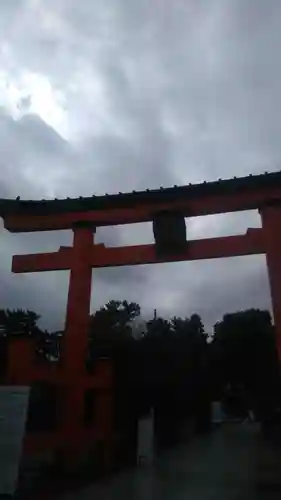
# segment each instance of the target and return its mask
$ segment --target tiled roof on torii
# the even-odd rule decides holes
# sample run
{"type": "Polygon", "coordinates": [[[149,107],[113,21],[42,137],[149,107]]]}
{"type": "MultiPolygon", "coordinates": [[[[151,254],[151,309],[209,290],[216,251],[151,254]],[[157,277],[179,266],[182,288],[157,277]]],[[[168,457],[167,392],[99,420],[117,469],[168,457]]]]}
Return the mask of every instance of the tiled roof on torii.
{"type": "Polygon", "coordinates": [[[231,195],[235,194],[251,192],[257,189],[275,187],[281,187],[281,171],[278,171],[256,175],[249,175],[245,177],[236,177],[229,179],[221,179],[214,181],[164,188],[142,191],[135,191],[128,193],[108,194],[88,197],[42,200],[21,200],[19,196],[15,199],[0,199],[0,216],[13,215],[32,215],[30,214],[42,215],[57,214],[69,212],[83,212],[93,210],[100,210],[124,208],[132,208],[136,205],[144,203],[159,203],[176,201],[185,198],[201,198],[207,196],[231,195]]]}

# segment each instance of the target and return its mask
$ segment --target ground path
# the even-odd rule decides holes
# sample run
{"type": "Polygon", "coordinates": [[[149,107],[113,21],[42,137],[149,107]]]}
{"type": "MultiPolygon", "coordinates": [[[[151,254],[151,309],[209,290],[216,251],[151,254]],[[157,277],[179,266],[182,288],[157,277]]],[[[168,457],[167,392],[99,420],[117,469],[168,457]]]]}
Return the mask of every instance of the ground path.
{"type": "Polygon", "coordinates": [[[155,464],[142,466],[132,471],[128,471],[112,478],[99,485],[94,485],[82,491],[64,496],[62,500],[234,500],[281,500],[281,453],[265,447],[262,441],[257,427],[253,424],[231,424],[209,435],[194,438],[189,444],[180,446],[176,449],[167,452],[155,460],[155,464]]]}

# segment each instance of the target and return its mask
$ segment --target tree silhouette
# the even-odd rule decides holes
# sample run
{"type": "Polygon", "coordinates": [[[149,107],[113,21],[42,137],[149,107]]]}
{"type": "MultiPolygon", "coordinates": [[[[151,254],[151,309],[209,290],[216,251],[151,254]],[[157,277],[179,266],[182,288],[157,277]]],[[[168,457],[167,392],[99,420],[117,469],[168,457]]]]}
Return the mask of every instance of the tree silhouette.
{"type": "Polygon", "coordinates": [[[127,339],[131,337],[132,333],[131,323],[136,317],[140,315],[140,306],[133,302],[129,303],[128,301],[116,301],[112,300],[90,317],[90,338],[95,341],[106,339],[113,342],[122,339],[127,339]]]}
{"type": "MultiPolygon", "coordinates": [[[[233,394],[244,394],[244,404],[252,407],[260,421],[265,422],[272,418],[280,402],[281,387],[279,365],[276,348],[275,337],[276,333],[269,312],[253,309],[225,315],[214,327],[214,335],[212,344],[207,343],[203,322],[198,314],[193,314],[189,317],[154,318],[147,321],[144,335],[135,338],[133,334],[134,322],[140,315],[140,306],[134,302],[112,300],[90,316],[87,367],[89,371],[94,370],[99,359],[105,357],[110,358],[114,372],[114,415],[116,428],[122,433],[126,433],[128,428],[135,431],[136,420],[153,406],[155,411],[159,435],[170,438],[185,419],[196,418],[198,430],[207,429],[210,421],[210,400],[222,398],[226,387],[230,388],[233,394]]],[[[18,309],[0,309],[0,336],[3,341],[0,347],[3,359],[6,355],[7,344],[18,336],[34,340],[37,356],[46,362],[58,361],[60,354],[60,342],[63,332],[54,332],[42,331],[37,324],[40,317],[34,311],[18,309]]],[[[36,401],[32,408],[32,423],[39,417],[39,393],[43,391],[37,386],[36,401]]],[[[44,392],[49,394],[46,400],[53,401],[50,388],[44,392]]]]}
{"type": "Polygon", "coordinates": [[[34,311],[18,309],[14,310],[6,309],[7,310],[2,309],[0,312],[0,330],[2,334],[9,337],[16,336],[35,337],[40,331],[37,325],[37,323],[40,318],[34,311]]]}
{"type": "Polygon", "coordinates": [[[219,364],[219,378],[221,386],[229,384],[229,387],[244,393],[248,405],[254,408],[257,417],[263,420],[273,413],[280,397],[280,379],[279,366],[275,342],[275,330],[272,324],[269,312],[256,309],[251,309],[231,314],[226,314],[221,321],[215,325],[214,341],[212,345],[212,353],[219,364]]]}

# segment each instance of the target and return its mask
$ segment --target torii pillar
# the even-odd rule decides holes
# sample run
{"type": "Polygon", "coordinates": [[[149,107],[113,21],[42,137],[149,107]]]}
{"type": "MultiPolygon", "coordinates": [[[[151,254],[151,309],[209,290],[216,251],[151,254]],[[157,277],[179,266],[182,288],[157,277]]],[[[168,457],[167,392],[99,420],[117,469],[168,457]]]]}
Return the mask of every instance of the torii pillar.
{"type": "Polygon", "coordinates": [[[77,223],[73,228],[74,234],[72,252],[72,264],[70,274],[65,329],[68,341],[64,343],[63,361],[65,370],[70,376],[76,377],[77,373],[84,371],[87,348],[88,338],[89,318],[91,294],[92,266],[92,257],[95,228],[88,223],[77,223]]]}
{"type": "Polygon", "coordinates": [[[63,408],[65,414],[62,420],[63,427],[62,431],[65,436],[67,442],[72,443],[79,440],[78,430],[83,420],[84,398],[84,387],[83,383],[79,384],[79,380],[85,376],[85,366],[88,343],[89,329],[89,318],[91,294],[91,284],[92,276],[91,255],[93,248],[93,235],[96,229],[88,223],[78,223],[73,228],[74,234],[72,252],[72,261],[70,274],[65,329],[65,338],[63,342],[62,363],[65,379],[67,383],[67,391],[63,408]]]}
{"type": "Polygon", "coordinates": [[[274,316],[276,333],[276,342],[278,353],[279,362],[281,362],[281,203],[277,204],[269,204],[259,209],[261,217],[262,223],[264,244],[266,256],[272,303],[273,312],[274,316]]]}
{"type": "Polygon", "coordinates": [[[111,392],[112,376],[111,369],[107,366],[100,367],[97,373],[93,375],[88,374],[86,368],[86,361],[88,345],[93,255],[96,251],[94,240],[95,227],[90,222],[80,222],[72,225],[73,235],[73,245],[65,250],[48,254],[33,254],[29,256],[13,256],[13,272],[28,272],[70,269],[68,296],[66,315],[65,331],[62,341],[62,353],[59,365],[54,372],[43,370],[32,365],[30,348],[23,357],[18,347],[11,359],[15,362],[10,367],[10,373],[18,375],[18,380],[22,380],[22,372],[27,386],[35,379],[50,380],[60,387],[58,428],[55,434],[47,437],[48,442],[36,438],[26,440],[27,450],[32,452],[39,447],[54,449],[61,464],[66,471],[70,472],[76,470],[80,465],[80,458],[83,458],[83,449],[85,444],[100,438],[103,440],[103,452],[104,468],[110,470],[112,463],[112,396],[111,392]],[[85,429],[84,420],[84,398],[86,390],[99,388],[97,395],[96,413],[94,426],[91,425],[85,429]],[[18,368],[18,358],[22,359],[20,372],[18,368]]]}

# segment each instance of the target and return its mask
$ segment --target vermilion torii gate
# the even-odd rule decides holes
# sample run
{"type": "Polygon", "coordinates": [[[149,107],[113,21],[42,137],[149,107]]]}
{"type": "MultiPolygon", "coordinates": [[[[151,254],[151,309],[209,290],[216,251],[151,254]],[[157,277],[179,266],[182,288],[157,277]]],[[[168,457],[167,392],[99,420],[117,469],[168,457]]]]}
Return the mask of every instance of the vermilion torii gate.
{"type": "Polygon", "coordinates": [[[66,439],[70,439],[79,429],[81,416],[82,394],[86,384],[79,382],[84,371],[88,337],[88,328],[92,273],[93,268],[205,259],[256,254],[266,254],[272,300],[277,336],[278,353],[281,361],[281,172],[266,174],[179,187],[139,192],[74,199],[42,201],[0,200],[0,214],[3,218],[5,228],[12,232],[50,231],[72,229],[74,234],[73,247],[61,247],[57,252],[18,256],[13,257],[12,272],[17,273],[62,270],[70,270],[70,278],[63,349],[63,367],[64,379],[73,389],[65,402],[64,415],[69,415],[64,424],[67,428],[66,439]],[[249,210],[258,209],[262,219],[262,228],[250,229],[243,235],[197,240],[192,241],[185,238],[184,244],[165,253],[159,253],[156,245],[143,245],[108,248],[101,244],[94,244],[93,237],[97,227],[162,220],[162,230],[166,221],[174,217],[175,224],[189,217],[249,210]]]}

